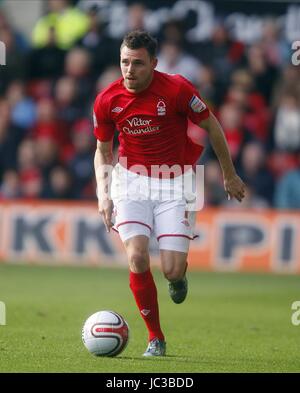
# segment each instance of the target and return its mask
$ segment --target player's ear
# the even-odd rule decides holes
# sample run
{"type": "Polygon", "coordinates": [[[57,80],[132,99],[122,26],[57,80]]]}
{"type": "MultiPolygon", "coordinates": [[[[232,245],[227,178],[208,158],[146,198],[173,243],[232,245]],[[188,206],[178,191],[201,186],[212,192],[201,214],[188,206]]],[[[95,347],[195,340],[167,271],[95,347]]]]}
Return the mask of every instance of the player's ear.
{"type": "Polygon", "coordinates": [[[152,59],[153,67],[154,68],[156,68],[158,61],[158,60],[156,57],[152,59]]]}

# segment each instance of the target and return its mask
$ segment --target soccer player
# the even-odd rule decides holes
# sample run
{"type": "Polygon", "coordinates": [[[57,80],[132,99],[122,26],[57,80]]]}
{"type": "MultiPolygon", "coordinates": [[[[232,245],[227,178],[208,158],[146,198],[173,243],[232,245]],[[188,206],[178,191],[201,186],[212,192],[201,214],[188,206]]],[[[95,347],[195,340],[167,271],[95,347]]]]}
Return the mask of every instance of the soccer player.
{"type": "Polygon", "coordinates": [[[152,233],[158,240],[162,270],[169,283],[169,294],[176,304],[183,302],[187,294],[188,286],[186,276],[188,250],[190,241],[193,237],[193,227],[195,220],[195,212],[189,210],[187,198],[178,192],[183,183],[182,179],[187,177],[188,181],[195,181],[193,168],[185,170],[185,166],[195,164],[201,151],[200,147],[192,142],[187,135],[188,118],[194,123],[207,130],[210,141],[221,165],[224,178],[224,187],[229,197],[233,197],[240,201],[244,198],[244,184],[235,171],[221,126],[208,108],[193,85],[180,75],[172,75],[156,71],[157,60],[156,56],[157,42],[150,34],[144,31],[132,31],[125,36],[121,45],[120,58],[122,77],[110,85],[97,96],[94,105],[94,132],[97,139],[97,147],[94,159],[99,209],[108,233],[112,227],[117,230],[125,247],[129,264],[129,281],[136,303],[148,329],[149,341],[144,356],[164,356],[166,352],[166,341],[160,325],[157,291],[150,268],[149,251],[149,239],[152,233]],[[119,133],[119,143],[118,162],[110,174],[109,169],[113,162],[112,145],[115,128],[119,133]],[[183,172],[170,171],[167,179],[163,167],[179,169],[183,172]],[[168,193],[171,188],[173,192],[172,197],[168,193]],[[111,222],[115,212],[115,223],[111,222]]]}

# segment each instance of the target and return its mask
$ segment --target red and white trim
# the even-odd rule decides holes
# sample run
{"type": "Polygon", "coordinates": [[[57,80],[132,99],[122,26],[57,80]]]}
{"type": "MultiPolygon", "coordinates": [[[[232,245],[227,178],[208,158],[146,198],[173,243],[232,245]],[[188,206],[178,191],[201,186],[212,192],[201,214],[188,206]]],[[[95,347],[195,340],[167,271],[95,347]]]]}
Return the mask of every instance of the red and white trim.
{"type": "Polygon", "coordinates": [[[163,234],[159,236],[158,235],[157,240],[158,240],[163,237],[182,237],[186,238],[190,240],[194,240],[196,238],[200,236],[196,235],[195,235],[192,237],[189,236],[184,234],[163,234]]]}
{"type": "Polygon", "coordinates": [[[112,229],[117,232],[119,232],[118,229],[121,225],[130,224],[138,224],[142,225],[146,227],[150,230],[151,233],[152,229],[149,225],[139,221],[123,221],[125,222],[118,223],[115,229],[114,226],[112,229]]]}

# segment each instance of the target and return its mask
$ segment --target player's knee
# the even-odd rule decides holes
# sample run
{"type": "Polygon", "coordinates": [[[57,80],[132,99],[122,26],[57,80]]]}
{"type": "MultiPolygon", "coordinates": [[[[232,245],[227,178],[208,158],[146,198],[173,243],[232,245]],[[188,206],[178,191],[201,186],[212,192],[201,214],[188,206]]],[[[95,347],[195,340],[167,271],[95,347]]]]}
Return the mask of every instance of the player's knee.
{"type": "Polygon", "coordinates": [[[148,256],[147,252],[144,252],[140,250],[136,250],[129,255],[129,263],[131,271],[138,272],[142,272],[148,269],[148,256]]]}

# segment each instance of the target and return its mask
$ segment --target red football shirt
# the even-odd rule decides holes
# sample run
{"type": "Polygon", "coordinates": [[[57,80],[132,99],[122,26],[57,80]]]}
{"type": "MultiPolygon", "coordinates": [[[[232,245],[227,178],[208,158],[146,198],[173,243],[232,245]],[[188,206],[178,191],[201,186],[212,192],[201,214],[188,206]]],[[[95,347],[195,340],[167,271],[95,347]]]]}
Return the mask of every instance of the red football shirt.
{"type": "Polygon", "coordinates": [[[203,147],[193,143],[187,134],[188,118],[196,125],[209,116],[209,110],[196,89],[190,82],[180,75],[172,75],[155,71],[152,82],[146,89],[139,93],[131,93],[123,85],[123,77],[110,85],[97,96],[94,105],[94,133],[97,139],[104,142],[112,139],[116,128],[119,132],[119,159],[126,157],[128,170],[134,165],[144,165],[150,174],[151,165],[161,165],[165,164],[169,166],[178,165],[182,168],[186,165],[193,165],[200,156],[203,147]]]}

